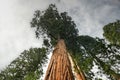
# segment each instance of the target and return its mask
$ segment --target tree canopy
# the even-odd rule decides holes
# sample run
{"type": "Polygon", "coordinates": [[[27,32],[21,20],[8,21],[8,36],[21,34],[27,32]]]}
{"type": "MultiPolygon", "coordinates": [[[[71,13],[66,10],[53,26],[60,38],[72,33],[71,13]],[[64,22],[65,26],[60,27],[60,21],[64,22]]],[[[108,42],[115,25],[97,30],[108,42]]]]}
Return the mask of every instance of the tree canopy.
{"type": "Polygon", "coordinates": [[[94,73],[92,72],[91,71],[92,68],[94,64],[92,63],[95,63],[98,67],[101,70],[97,73],[104,74],[106,74],[108,79],[111,80],[116,80],[120,79],[120,72],[119,74],[120,70],[119,67],[120,63],[119,65],[120,61],[120,50],[119,52],[120,47],[115,45],[107,44],[104,39],[94,38],[87,36],[82,36],[78,37],[80,38],[79,40],[81,44],[82,48],[80,53],[78,55],[77,53],[75,58],[79,65],[85,73],[87,78],[88,79],[92,79],[90,80],[94,79],[91,77],[94,77],[94,73]]]}
{"type": "Polygon", "coordinates": [[[51,4],[52,5],[49,5],[48,9],[45,9],[47,10],[40,12],[42,11],[37,10],[34,15],[34,19],[33,17],[31,24],[31,27],[35,27],[36,29],[36,36],[39,37],[39,34],[43,33],[48,34],[46,35],[52,39],[58,40],[59,39],[66,39],[72,36],[73,38],[73,36],[77,36],[78,34],[77,32],[79,31],[76,29],[76,25],[70,16],[68,16],[66,12],[60,13],[58,11],[55,5],[51,4]]]}
{"type": "Polygon", "coordinates": [[[8,67],[4,70],[0,72],[0,80],[36,80],[40,78],[42,76],[43,72],[43,68],[42,68],[45,63],[47,60],[47,56],[46,52],[47,52],[46,48],[32,48],[28,50],[26,50],[20,54],[20,56],[13,61],[12,61],[10,65],[8,65],[8,67]]]}
{"type": "Polygon", "coordinates": [[[105,38],[113,44],[119,44],[120,46],[120,20],[115,21],[117,22],[110,23],[104,26],[103,31],[104,29],[104,34],[103,34],[105,38]]]}
{"type": "Polygon", "coordinates": [[[31,22],[31,27],[34,27],[36,29],[35,34],[36,32],[36,37],[39,37],[41,33],[42,34],[47,34],[47,38],[48,36],[51,40],[51,44],[54,45],[55,45],[58,40],[60,39],[64,39],[68,49],[72,49],[74,52],[78,46],[77,45],[77,41],[76,43],[77,39],[76,41],[78,34],[78,30],[76,29],[76,25],[70,16],[68,16],[67,12],[65,12],[59,13],[55,5],[54,4],[50,4],[52,5],[49,5],[48,9],[44,10],[46,11],[41,11],[37,10],[34,15],[34,17],[31,22]],[[69,44],[70,43],[72,44],[69,44]]]}

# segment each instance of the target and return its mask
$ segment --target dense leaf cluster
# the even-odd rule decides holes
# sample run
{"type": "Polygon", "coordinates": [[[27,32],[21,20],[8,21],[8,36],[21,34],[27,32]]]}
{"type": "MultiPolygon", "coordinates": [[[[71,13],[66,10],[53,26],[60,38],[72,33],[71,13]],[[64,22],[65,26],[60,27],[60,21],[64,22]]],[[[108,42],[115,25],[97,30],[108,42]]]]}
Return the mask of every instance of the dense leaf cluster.
{"type": "Polygon", "coordinates": [[[41,12],[40,10],[39,12],[39,10],[35,12],[34,17],[31,22],[31,27],[34,27],[36,29],[35,34],[36,32],[36,37],[39,37],[41,33],[42,34],[47,34],[47,38],[48,36],[51,40],[51,44],[54,45],[55,45],[58,40],[63,39],[65,40],[66,44],[68,49],[71,49],[75,51],[78,46],[76,41],[78,34],[78,30],[76,29],[76,25],[70,16],[67,16],[69,15],[65,12],[59,13],[55,5],[51,4],[52,5],[49,5],[48,9],[45,9],[47,10],[41,12]]]}
{"type": "Polygon", "coordinates": [[[110,23],[104,26],[103,31],[104,29],[104,34],[103,34],[105,38],[113,44],[119,44],[120,46],[120,20],[117,21],[112,23],[110,23]]]}

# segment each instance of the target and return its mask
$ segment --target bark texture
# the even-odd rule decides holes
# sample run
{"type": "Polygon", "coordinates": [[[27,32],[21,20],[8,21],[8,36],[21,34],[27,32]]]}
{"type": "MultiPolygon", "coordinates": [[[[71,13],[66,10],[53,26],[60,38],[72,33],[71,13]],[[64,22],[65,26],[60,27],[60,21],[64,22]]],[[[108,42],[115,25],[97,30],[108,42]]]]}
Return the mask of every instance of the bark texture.
{"type": "Polygon", "coordinates": [[[73,69],[74,75],[76,80],[86,80],[84,75],[81,69],[80,69],[75,61],[76,60],[73,60],[71,56],[70,57],[70,53],[69,55],[68,53],[69,57],[72,67],[72,71],[73,69]]]}
{"type": "MultiPolygon", "coordinates": [[[[44,80],[75,80],[72,70],[72,65],[70,64],[72,64],[70,59],[68,58],[70,58],[66,49],[66,47],[64,41],[65,40],[59,40],[53,52],[49,65],[46,73],[45,78],[44,80]]],[[[84,80],[82,78],[80,79],[80,78],[76,80],[84,80]]]]}

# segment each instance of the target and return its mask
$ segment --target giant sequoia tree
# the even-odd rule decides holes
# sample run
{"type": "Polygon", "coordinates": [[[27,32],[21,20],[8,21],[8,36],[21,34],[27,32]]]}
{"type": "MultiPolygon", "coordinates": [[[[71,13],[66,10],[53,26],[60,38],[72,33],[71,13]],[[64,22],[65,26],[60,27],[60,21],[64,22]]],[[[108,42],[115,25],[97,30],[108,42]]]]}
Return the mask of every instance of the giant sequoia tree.
{"type": "Polygon", "coordinates": [[[57,44],[54,51],[53,50],[53,55],[49,66],[46,75],[45,80],[62,80],[66,79],[68,80],[72,80],[74,79],[70,77],[74,75],[71,72],[70,68],[71,68],[70,63],[69,66],[69,67],[65,67],[67,71],[68,70],[65,74],[63,63],[65,65],[69,63],[69,59],[71,59],[66,57],[67,61],[65,63],[65,58],[63,58],[64,57],[59,51],[67,53],[66,52],[67,51],[68,54],[65,55],[73,56],[72,57],[72,61],[74,65],[74,71],[80,75],[80,76],[84,76],[85,73],[86,79],[92,80],[93,79],[92,77],[94,76],[92,71],[91,70],[93,66],[93,62],[94,63],[99,66],[101,70],[100,72],[101,74],[103,73],[108,75],[107,77],[112,80],[112,79],[119,80],[120,78],[119,70],[118,67],[119,62],[120,62],[118,57],[120,56],[119,53],[120,53],[118,49],[119,47],[117,46],[108,44],[102,39],[97,38],[95,39],[88,36],[78,36],[78,31],[75,24],[72,20],[70,16],[68,16],[66,12],[60,13],[58,12],[56,7],[54,6],[56,5],[51,4],[46,10],[41,12],[39,10],[35,12],[34,17],[32,20],[31,25],[33,27],[36,29],[35,34],[36,32],[36,37],[38,37],[39,39],[40,34],[45,35],[50,38],[50,41],[46,40],[46,38],[44,42],[47,44],[54,46],[57,44]],[[63,46],[65,48],[61,48],[60,43],[61,43],[62,46],[63,41],[64,43],[65,41],[66,48],[63,46]],[[67,74],[71,74],[71,76],[66,77],[63,75],[69,75],[67,74]],[[60,64],[56,63],[57,61],[61,63],[60,64]],[[62,55],[62,57],[61,56],[59,60],[59,56],[61,55],[62,55]],[[59,77],[59,72],[61,72],[59,77]],[[56,74],[57,72],[58,74],[58,75],[56,74]],[[60,41],[63,40],[62,42],[60,41]],[[65,49],[66,49],[68,50],[64,50],[65,49]],[[116,61],[114,60],[117,59],[116,61]],[[62,62],[60,61],[63,60],[62,62]],[[113,66],[111,65],[114,64],[113,66]],[[55,56],[56,54],[56,58],[55,56]],[[82,68],[82,72],[81,70],[82,68]]]}
{"type": "Polygon", "coordinates": [[[78,80],[92,80],[95,78],[95,80],[101,80],[101,78],[100,77],[95,77],[95,75],[93,70],[92,72],[92,68],[96,65],[97,65],[99,69],[98,74],[105,74],[108,79],[111,80],[120,80],[120,50],[119,29],[120,21],[115,22],[107,25],[103,28],[104,30],[104,35],[109,42],[110,40],[110,44],[106,43],[105,39],[93,38],[89,36],[78,35],[78,31],[74,22],[70,16],[65,12],[59,13],[55,5],[51,4],[45,11],[38,11],[40,10],[35,11],[34,17],[31,22],[31,27],[35,29],[35,33],[37,38],[40,38],[41,34],[43,36],[44,40],[43,42],[46,48],[40,48],[36,49],[36,48],[31,49],[28,51],[24,51],[20,56],[20,57],[15,60],[4,70],[0,73],[0,79],[7,80],[35,80],[41,77],[42,73],[42,66],[44,62],[45,62],[47,57],[46,56],[50,48],[54,48],[52,56],[46,73],[45,80],[74,80],[75,78],[78,80]]]}
{"type": "MultiPolygon", "coordinates": [[[[56,46],[53,52],[53,56],[51,58],[50,64],[48,68],[48,70],[46,74],[45,80],[74,80],[73,73],[72,74],[72,69],[69,56],[71,55],[67,51],[68,50],[70,50],[72,53],[77,51],[77,48],[79,48],[77,44],[77,41],[78,31],[77,31],[75,23],[72,20],[70,16],[68,16],[66,12],[60,13],[58,12],[56,7],[54,6],[56,5],[51,4],[48,8],[48,9],[42,12],[38,11],[35,12],[34,17],[32,20],[31,25],[36,28],[36,35],[38,38],[40,34],[46,34],[48,38],[49,37],[51,41],[51,45],[56,45],[56,46]],[[65,45],[67,46],[67,50],[66,51],[66,48],[65,45]],[[56,44],[57,42],[57,46],[56,44]]],[[[80,74],[76,73],[76,77],[78,77],[79,75],[80,80],[83,80],[81,75],[83,74],[78,70],[80,74]]],[[[76,69],[78,69],[77,66],[76,69]]]]}

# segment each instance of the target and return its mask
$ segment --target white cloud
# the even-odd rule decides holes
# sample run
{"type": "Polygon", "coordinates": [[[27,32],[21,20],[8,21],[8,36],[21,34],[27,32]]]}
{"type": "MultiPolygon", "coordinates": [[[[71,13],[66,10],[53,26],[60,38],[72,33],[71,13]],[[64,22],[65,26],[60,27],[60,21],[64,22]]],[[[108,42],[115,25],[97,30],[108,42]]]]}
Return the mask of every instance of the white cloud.
{"type": "Polygon", "coordinates": [[[34,32],[30,27],[30,24],[29,24],[33,14],[33,10],[32,12],[28,7],[28,11],[26,6],[19,5],[17,1],[13,0],[12,1],[8,0],[3,0],[1,1],[0,2],[0,11],[1,9],[0,14],[0,66],[1,64],[0,69],[1,69],[7,65],[23,51],[23,50],[28,49],[31,47],[40,47],[41,45],[41,40],[37,40],[35,37],[34,32]]]}
{"type": "Polygon", "coordinates": [[[63,10],[68,12],[72,17],[76,23],[79,30],[80,34],[86,35],[90,35],[94,37],[103,37],[102,34],[103,33],[102,29],[104,25],[114,21],[117,19],[120,19],[120,15],[119,17],[120,11],[120,4],[119,6],[120,2],[117,0],[75,0],[74,2],[72,1],[67,1],[61,0],[61,3],[57,3],[59,4],[59,9],[63,11],[63,10]],[[62,5],[63,7],[60,6],[62,5]],[[72,3],[74,4],[71,4],[72,3]]]}

